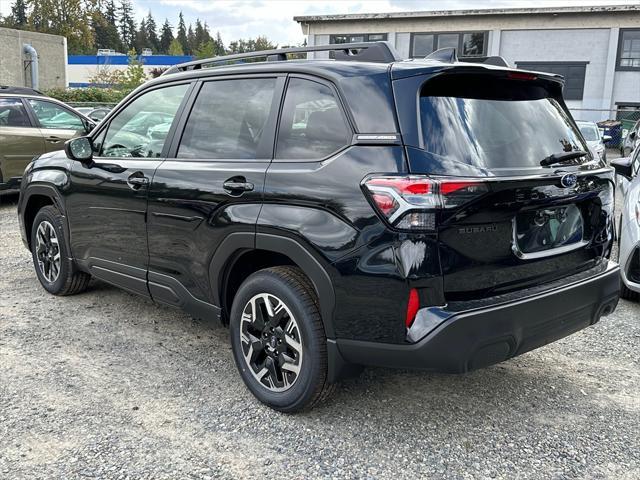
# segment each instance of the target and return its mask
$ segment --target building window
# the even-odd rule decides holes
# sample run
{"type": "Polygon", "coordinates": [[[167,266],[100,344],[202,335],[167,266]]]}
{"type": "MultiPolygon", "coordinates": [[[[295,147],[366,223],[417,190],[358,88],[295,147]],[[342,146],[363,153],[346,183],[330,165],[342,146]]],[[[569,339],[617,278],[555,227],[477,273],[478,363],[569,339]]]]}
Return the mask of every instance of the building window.
{"type": "Polygon", "coordinates": [[[344,34],[330,35],[330,44],[355,43],[366,42],[387,41],[387,34],[379,33],[374,34],[344,34]]]}
{"type": "Polygon", "coordinates": [[[413,58],[426,56],[438,49],[450,47],[456,48],[457,52],[460,57],[469,57],[482,56],[486,55],[487,41],[487,32],[462,32],[458,33],[413,33],[411,36],[411,55],[413,58]]]}
{"type": "Polygon", "coordinates": [[[545,72],[561,75],[565,78],[565,84],[563,92],[563,96],[565,100],[583,100],[586,71],[586,66],[588,62],[517,62],[517,67],[521,69],[545,72]]]}
{"type": "Polygon", "coordinates": [[[621,29],[620,32],[617,67],[618,70],[640,70],[640,30],[621,29]]]}

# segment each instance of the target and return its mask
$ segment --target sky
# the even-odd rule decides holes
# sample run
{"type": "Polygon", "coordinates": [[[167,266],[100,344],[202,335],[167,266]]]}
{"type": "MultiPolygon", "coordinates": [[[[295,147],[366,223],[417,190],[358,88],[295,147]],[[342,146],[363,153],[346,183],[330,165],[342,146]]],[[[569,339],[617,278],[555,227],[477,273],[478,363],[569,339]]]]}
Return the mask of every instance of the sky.
{"type": "MultiPolygon", "coordinates": [[[[292,18],[299,15],[357,13],[369,13],[426,10],[447,10],[477,8],[567,6],[619,4],[638,4],[640,0],[538,0],[534,2],[527,0],[349,0],[251,0],[247,1],[231,0],[132,0],[138,21],[151,11],[159,26],[167,17],[174,28],[177,24],[178,11],[182,11],[187,24],[195,22],[196,18],[206,21],[213,32],[220,31],[225,43],[241,38],[253,38],[262,34],[278,45],[289,45],[301,43],[305,38],[299,25],[292,18]]],[[[0,14],[5,15],[9,13],[12,0],[0,0],[0,14]]]]}

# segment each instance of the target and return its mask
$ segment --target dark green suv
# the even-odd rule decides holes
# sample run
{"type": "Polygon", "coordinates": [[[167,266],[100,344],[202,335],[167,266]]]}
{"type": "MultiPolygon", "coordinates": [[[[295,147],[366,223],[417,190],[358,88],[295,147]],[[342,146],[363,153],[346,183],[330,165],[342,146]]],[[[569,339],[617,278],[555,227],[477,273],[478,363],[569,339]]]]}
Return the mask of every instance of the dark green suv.
{"type": "Polygon", "coordinates": [[[24,169],[35,156],[48,152],[63,149],[65,141],[75,136],[86,134],[94,128],[95,122],[61,102],[45,96],[36,90],[17,87],[0,87],[0,190],[4,190],[18,188],[24,169]]]}

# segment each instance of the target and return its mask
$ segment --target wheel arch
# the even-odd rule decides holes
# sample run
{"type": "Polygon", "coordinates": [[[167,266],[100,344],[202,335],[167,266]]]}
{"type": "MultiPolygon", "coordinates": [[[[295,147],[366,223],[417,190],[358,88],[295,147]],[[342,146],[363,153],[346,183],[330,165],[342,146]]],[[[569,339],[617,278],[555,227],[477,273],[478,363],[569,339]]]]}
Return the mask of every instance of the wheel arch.
{"type": "Polygon", "coordinates": [[[210,264],[209,274],[212,285],[213,303],[222,307],[222,320],[227,323],[232,299],[241,283],[248,275],[263,268],[280,265],[296,265],[310,279],[318,298],[321,317],[327,338],[334,339],[333,314],[335,306],[335,294],[329,274],[316,258],[299,242],[291,238],[268,234],[248,232],[236,232],[227,236],[217,249],[210,264]]]}
{"type": "Polygon", "coordinates": [[[53,186],[43,185],[30,185],[24,194],[24,200],[21,201],[21,215],[25,231],[27,245],[31,251],[31,233],[34,219],[40,209],[46,206],[50,205],[55,207],[63,217],[64,232],[67,242],[69,241],[68,229],[66,223],[66,217],[64,207],[64,203],[58,192],[53,186]]]}

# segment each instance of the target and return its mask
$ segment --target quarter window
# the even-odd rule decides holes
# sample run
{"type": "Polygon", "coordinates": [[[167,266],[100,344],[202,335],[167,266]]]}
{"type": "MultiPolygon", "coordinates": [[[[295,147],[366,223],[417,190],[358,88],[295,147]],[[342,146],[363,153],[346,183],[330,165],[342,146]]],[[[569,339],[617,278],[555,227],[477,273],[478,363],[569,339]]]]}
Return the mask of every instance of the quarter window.
{"type": "Polygon", "coordinates": [[[260,144],[271,109],[275,88],[276,78],[258,79],[226,80],[208,82],[203,85],[186,124],[177,154],[177,158],[212,159],[256,159],[260,144]]]}
{"type": "Polygon", "coordinates": [[[286,95],[280,124],[276,155],[277,159],[298,159],[303,160],[324,158],[338,151],[349,143],[351,136],[351,131],[346,122],[332,89],[325,85],[312,81],[298,78],[294,78],[290,80],[286,95]]]}
{"type": "Polygon", "coordinates": [[[40,100],[28,99],[40,124],[40,128],[51,129],[57,129],[80,130],[84,130],[84,124],[81,117],[54,103],[40,100]]]}
{"type": "Polygon", "coordinates": [[[154,158],[160,157],[170,128],[180,105],[188,88],[187,84],[156,89],[142,95],[128,105],[111,120],[102,147],[102,156],[109,157],[131,157],[154,158]]]}
{"type": "Polygon", "coordinates": [[[622,70],[640,70],[640,30],[631,30],[621,29],[620,32],[619,48],[618,53],[618,68],[622,70]]]}
{"type": "Polygon", "coordinates": [[[31,125],[27,113],[21,100],[17,99],[5,98],[7,99],[0,99],[0,127],[30,127],[31,125]]]}
{"type": "Polygon", "coordinates": [[[474,57],[486,55],[487,32],[481,31],[482,32],[442,33],[412,33],[411,54],[412,57],[424,57],[438,49],[451,47],[456,48],[457,52],[460,57],[474,57]]]}

